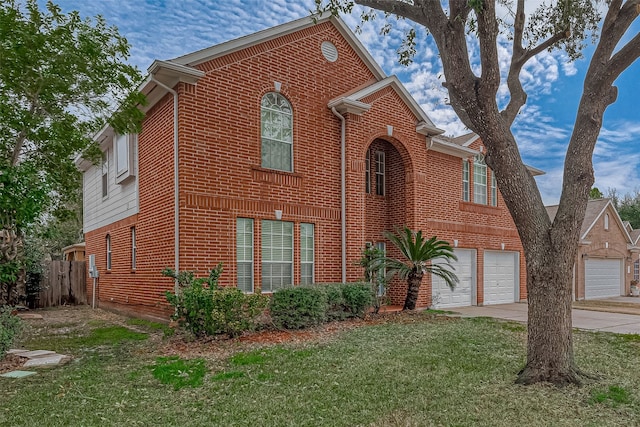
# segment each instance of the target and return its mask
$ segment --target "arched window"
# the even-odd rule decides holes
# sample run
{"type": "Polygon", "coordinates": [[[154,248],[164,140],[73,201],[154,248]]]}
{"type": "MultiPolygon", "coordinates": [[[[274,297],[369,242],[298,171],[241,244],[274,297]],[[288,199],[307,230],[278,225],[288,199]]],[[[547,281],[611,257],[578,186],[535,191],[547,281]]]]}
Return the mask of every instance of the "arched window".
{"type": "Polygon", "coordinates": [[[291,172],[293,171],[293,129],[292,110],[291,105],[285,97],[275,92],[271,92],[264,95],[261,102],[261,149],[262,167],[291,172]]]}

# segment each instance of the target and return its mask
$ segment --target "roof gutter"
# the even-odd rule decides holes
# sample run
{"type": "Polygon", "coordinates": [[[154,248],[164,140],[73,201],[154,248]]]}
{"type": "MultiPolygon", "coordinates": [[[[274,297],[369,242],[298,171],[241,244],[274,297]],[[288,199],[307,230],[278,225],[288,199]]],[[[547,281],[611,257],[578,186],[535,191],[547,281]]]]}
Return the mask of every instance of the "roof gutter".
{"type": "Polygon", "coordinates": [[[342,278],[342,283],[346,283],[346,170],[345,172],[346,164],[346,146],[345,148],[346,133],[345,129],[346,125],[346,119],[337,111],[335,107],[331,107],[332,113],[341,120],[341,256],[342,278]]]}
{"type": "MultiPolygon", "coordinates": [[[[178,95],[176,91],[159,81],[152,75],[150,80],[167,91],[172,94],[173,98],[174,122],[174,127],[173,131],[174,137],[174,268],[176,276],[179,272],[179,262],[180,258],[179,243],[179,212],[179,173],[178,150],[178,95]]],[[[179,285],[177,279],[175,279],[174,288],[176,295],[179,291],[179,285]]]]}

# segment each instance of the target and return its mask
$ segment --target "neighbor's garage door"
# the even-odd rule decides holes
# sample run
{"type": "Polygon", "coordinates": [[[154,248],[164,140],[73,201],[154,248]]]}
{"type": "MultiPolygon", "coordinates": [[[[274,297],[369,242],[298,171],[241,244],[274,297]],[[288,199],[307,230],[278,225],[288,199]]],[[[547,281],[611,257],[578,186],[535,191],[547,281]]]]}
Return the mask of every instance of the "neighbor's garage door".
{"type": "Polygon", "coordinates": [[[622,260],[618,259],[589,259],[585,261],[585,299],[594,299],[621,296],[622,272],[622,260]]]}
{"type": "MultiPolygon", "coordinates": [[[[435,275],[432,275],[432,297],[433,305],[438,308],[460,307],[472,305],[473,290],[475,287],[475,264],[476,252],[473,250],[455,249],[454,254],[458,257],[457,261],[450,261],[455,269],[454,272],[460,281],[453,291],[449,287],[443,279],[435,275]]],[[[436,263],[443,263],[445,262],[437,259],[436,263]]]]}
{"type": "Polygon", "coordinates": [[[516,301],[517,295],[518,277],[517,273],[518,261],[518,252],[500,251],[486,251],[484,255],[484,296],[483,300],[485,305],[493,304],[512,303],[516,301]]]}

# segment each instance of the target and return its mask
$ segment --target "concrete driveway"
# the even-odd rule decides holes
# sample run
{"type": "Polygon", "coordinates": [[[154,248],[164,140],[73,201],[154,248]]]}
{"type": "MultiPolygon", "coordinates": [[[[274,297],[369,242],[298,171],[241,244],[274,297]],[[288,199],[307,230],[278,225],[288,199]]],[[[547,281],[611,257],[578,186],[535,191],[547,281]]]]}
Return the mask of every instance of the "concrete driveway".
{"type": "MultiPolygon", "coordinates": [[[[572,314],[573,327],[579,329],[608,332],[628,334],[640,334],[640,316],[636,315],[587,310],[573,309],[572,314]]],[[[526,323],[527,321],[527,303],[512,303],[508,304],[492,305],[480,307],[475,306],[455,308],[450,310],[457,312],[463,317],[489,317],[526,323]]]]}

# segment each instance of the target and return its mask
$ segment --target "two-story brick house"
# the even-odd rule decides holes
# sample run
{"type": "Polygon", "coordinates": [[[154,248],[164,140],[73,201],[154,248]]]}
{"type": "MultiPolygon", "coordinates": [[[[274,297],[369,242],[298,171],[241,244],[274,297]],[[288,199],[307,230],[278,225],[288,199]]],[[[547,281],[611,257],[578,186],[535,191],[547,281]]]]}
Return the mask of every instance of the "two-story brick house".
{"type": "MultiPolygon", "coordinates": [[[[456,265],[461,284],[453,293],[432,277],[425,278],[418,305],[455,306],[519,301],[526,298],[524,258],[518,235],[491,173],[483,162],[481,141],[473,135],[446,139],[394,75],[388,78],[340,18],[326,16],[314,23],[308,17],[168,61],[155,61],[141,90],[149,99],[140,135],[117,135],[107,127],[97,137],[103,150],[103,163],[95,166],[80,158],[76,163],[84,173],[84,221],[87,255],[94,255],[100,275],[96,297],[101,305],[149,314],[166,313],[163,292],[173,288],[172,282],[159,274],[165,266],[204,274],[219,262],[225,263],[221,284],[252,292],[270,292],[288,284],[357,281],[363,273],[356,264],[367,242],[396,255],[381,233],[403,225],[452,242],[459,259],[456,265]]],[[[389,292],[396,304],[404,299],[405,287],[397,282],[389,292]]]]}

